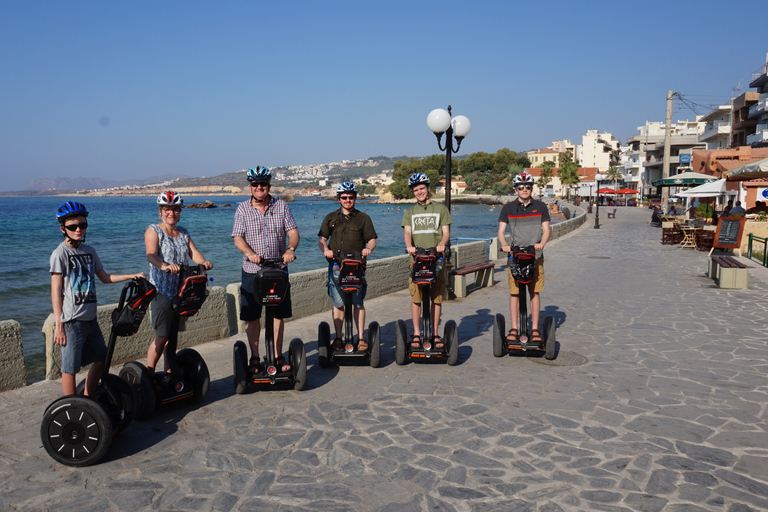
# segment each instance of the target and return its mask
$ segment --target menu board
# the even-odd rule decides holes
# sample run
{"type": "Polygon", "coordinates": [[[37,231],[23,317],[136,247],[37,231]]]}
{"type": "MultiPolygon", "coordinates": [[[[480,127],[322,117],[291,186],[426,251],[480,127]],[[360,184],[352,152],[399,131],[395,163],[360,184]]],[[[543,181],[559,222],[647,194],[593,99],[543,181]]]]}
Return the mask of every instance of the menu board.
{"type": "Polygon", "coordinates": [[[746,219],[743,217],[723,217],[719,219],[713,247],[718,248],[739,248],[741,245],[741,240],[746,219]]]}

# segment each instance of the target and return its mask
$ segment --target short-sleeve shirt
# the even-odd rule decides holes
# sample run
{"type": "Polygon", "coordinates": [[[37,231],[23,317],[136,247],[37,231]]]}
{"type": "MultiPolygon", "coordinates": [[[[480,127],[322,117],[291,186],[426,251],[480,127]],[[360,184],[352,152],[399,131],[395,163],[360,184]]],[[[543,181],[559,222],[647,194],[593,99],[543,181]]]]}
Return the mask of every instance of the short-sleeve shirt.
{"type": "Polygon", "coordinates": [[[443,226],[452,224],[452,219],[449,211],[445,205],[432,201],[426,205],[417,204],[405,211],[401,224],[402,227],[411,226],[412,240],[414,246],[426,249],[436,247],[442,241],[442,228],[443,226]]]}
{"type": "Polygon", "coordinates": [[[335,254],[339,252],[350,253],[362,251],[370,240],[378,237],[370,217],[364,212],[354,209],[347,215],[343,214],[341,208],[326,215],[322,222],[318,236],[329,240],[328,246],[335,254]]]}
{"type": "MultiPolygon", "coordinates": [[[[544,202],[532,199],[527,206],[523,205],[518,198],[505,204],[500,213],[498,220],[500,222],[506,222],[509,226],[511,242],[512,246],[526,247],[541,242],[543,234],[542,223],[550,221],[550,217],[548,209],[544,202]]],[[[543,258],[543,251],[536,251],[536,258],[543,258]]]]}
{"type": "MultiPolygon", "coordinates": [[[[286,234],[297,227],[289,207],[283,200],[270,196],[270,201],[264,214],[252,205],[250,199],[239,204],[235,213],[232,237],[243,237],[253,251],[263,257],[270,259],[281,258],[287,249],[286,234]]],[[[259,271],[260,265],[252,264],[244,254],[242,268],[247,273],[255,273],[259,271]]]]}
{"type": "MultiPolygon", "coordinates": [[[[190,237],[188,231],[181,226],[176,226],[179,231],[179,235],[175,237],[170,237],[157,223],[149,226],[158,236],[159,251],[160,251],[159,257],[164,263],[169,264],[186,265],[189,260],[189,245],[190,237]]],[[[150,270],[149,274],[151,283],[156,286],[158,292],[168,297],[172,297],[178,292],[178,285],[179,275],[165,272],[150,264],[150,270]]]]}
{"type": "Polygon", "coordinates": [[[102,264],[93,247],[83,244],[78,248],[74,248],[63,242],[52,253],[50,259],[50,273],[62,274],[63,280],[63,292],[62,322],[68,322],[72,320],[90,321],[96,319],[97,311],[97,304],[95,282],[95,276],[104,269],[102,264]]]}

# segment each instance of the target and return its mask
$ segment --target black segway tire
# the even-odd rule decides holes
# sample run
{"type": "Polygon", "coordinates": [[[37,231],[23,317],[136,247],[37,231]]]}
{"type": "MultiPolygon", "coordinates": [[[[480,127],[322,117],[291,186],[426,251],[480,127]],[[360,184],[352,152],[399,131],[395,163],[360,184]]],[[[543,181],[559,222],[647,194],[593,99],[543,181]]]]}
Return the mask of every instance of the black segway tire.
{"type": "Polygon", "coordinates": [[[317,344],[318,348],[318,363],[321,368],[325,368],[329,366],[330,338],[330,325],[326,322],[321,322],[318,327],[318,340],[317,344]]]}
{"type": "Polygon", "coordinates": [[[248,365],[247,347],[243,341],[239,340],[235,342],[233,352],[233,367],[234,389],[235,394],[243,394],[247,391],[248,365]]]}
{"type": "Polygon", "coordinates": [[[550,360],[554,360],[556,357],[556,325],[552,316],[549,316],[544,319],[544,323],[543,327],[545,344],[545,359],[550,360]]]}
{"type": "MultiPolygon", "coordinates": [[[[114,430],[113,434],[119,433],[125,430],[130,424],[134,416],[135,406],[134,390],[130,385],[117,375],[111,374],[107,374],[108,387],[101,382],[97,386],[94,394],[91,398],[98,402],[109,416],[114,430]]],[[[83,396],[85,388],[85,379],[77,385],[76,393],[83,396]]]]}
{"type": "Polygon", "coordinates": [[[396,355],[395,360],[397,365],[405,365],[407,356],[406,349],[406,338],[407,334],[405,322],[402,320],[398,320],[396,326],[396,330],[395,334],[396,340],[396,355]]]}
{"type": "Polygon", "coordinates": [[[498,358],[504,356],[505,350],[505,317],[501,314],[496,314],[494,318],[493,327],[493,355],[498,358]]]}
{"type": "Polygon", "coordinates": [[[447,365],[453,366],[457,364],[458,360],[458,353],[459,345],[458,330],[456,322],[454,320],[450,320],[445,324],[444,331],[444,340],[448,355],[447,356],[447,365]]]}
{"type": "Polygon", "coordinates": [[[369,338],[368,342],[369,348],[369,363],[372,368],[378,368],[380,364],[380,328],[378,322],[370,322],[368,330],[368,334],[369,338]]]}
{"type": "Polygon", "coordinates": [[[48,454],[55,460],[68,466],[83,467],[96,463],[105,455],[111,443],[113,432],[112,424],[108,414],[96,401],[84,396],[68,396],[60,398],[49,405],[44,414],[40,430],[42,444],[48,454]]]}
{"type": "Polygon", "coordinates": [[[190,348],[186,348],[177,353],[178,364],[184,380],[193,384],[193,393],[190,399],[194,404],[199,404],[207,396],[210,386],[210,375],[207,366],[205,362],[198,352],[190,348]]]}
{"type": "Polygon", "coordinates": [[[153,377],[144,365],[136,361],[130,361],[123,366],[119,373],[119,377],[125,381],[133,389],[134,395],[134,413],[133,418],[136,420],[142,420],[147,418],[154,412],[156,401],[153,377]]]}
{"type": "Polygon", "coordinates": [[[295,338],[289,343],[289,360],[292,368],[293,378],[293,389],[300,391],[305,388],[307,381],[307,365],[305,349],[304,345],[301,339],[295,338]]]}

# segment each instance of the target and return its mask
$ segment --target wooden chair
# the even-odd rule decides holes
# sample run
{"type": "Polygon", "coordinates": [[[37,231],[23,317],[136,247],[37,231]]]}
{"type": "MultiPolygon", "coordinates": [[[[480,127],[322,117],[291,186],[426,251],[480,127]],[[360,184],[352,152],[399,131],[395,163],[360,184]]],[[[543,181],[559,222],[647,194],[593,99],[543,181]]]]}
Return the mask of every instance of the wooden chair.
{"type": "Polygon", "coordinates": [[[682,232],[677,225],[673,222],[662,222],[662,244],[668,244],[673,245],[678,243],[682,240],[683,236],[682,232]]]}

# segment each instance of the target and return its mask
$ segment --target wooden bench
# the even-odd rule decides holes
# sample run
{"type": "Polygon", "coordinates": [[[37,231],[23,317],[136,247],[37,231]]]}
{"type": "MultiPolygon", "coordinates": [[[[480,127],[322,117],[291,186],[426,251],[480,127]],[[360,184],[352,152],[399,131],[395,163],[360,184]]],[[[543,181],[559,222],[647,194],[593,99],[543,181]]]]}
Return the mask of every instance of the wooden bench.
{"type": "Polygon", "coordinates": [[[719,288],[738,289],[748,289],[748,269],[751,268],[731,256],[723,254],[714,254],[710,256],[708,276],[715,280],[719,288]]]}
{"type": "Polygon", "coordinates": [[[457,298],[466,297],[467,293],[467,289],[466,276],[470,274],[477,273],[475,277],[475,284],[480,287],[494,286],[494,281],[493,277],[495,264],[494,262],[483,262],[481,263],[470,264],[461,267],[452,269],[451,274],[454,280],[453,286],[454,292],[457,298]]]}
{"type": "Polygon", "coordinates": [[[611,218],[615,219],[617,209],[615,208],[614,207],[613,212],[608,212],[607,214],[607,218],[611,218]]]}

